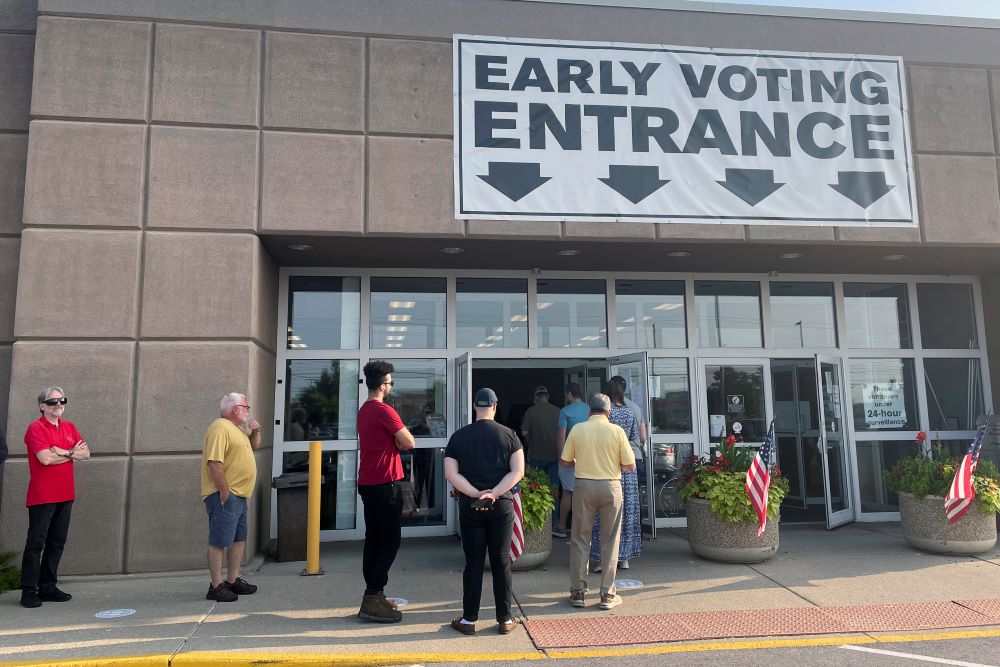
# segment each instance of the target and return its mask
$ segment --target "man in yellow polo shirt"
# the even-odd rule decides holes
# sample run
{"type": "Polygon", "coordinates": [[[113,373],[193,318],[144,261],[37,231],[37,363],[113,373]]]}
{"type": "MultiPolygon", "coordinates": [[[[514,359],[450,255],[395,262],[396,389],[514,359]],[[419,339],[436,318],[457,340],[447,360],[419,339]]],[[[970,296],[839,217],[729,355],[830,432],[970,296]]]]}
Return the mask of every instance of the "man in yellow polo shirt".
{"type": "Polygon", "coordinates": [[[570,561],[570,602],[575,607],[584,607],[587,588],[586,569],[589,559],[592,529],[595,515],[600,513],[602,574],[600,609],[611,609],[621,604],[621,597],[617,595],[615,585],[622,516],[621,470],[632,471],[636,469],[635,458],[624,430],[607,419],[611,408],[610,399],[605,394],[593,394],[589,400],[590,416],[588,420],[575,426],[566,441],[559,463],[564,467],[575,467],[576,484],[572,504],[573,516],[570,561]]]}
{"type": "Polygon", "coordinates": [[[201,495],[205,503],[209,521],[209,537],[208,558],[211,580],[206,599],[222,602],[236,601],[239,595],[250,595],[258,588],[239,577],[246,543],[248,502],[255,488],[257,471],[253,450],[261,446],[261,426],[251,415],[245,394],[231,393],[222,398],[220,404],[220,417],[213,421],[205,434],[201,472],[201,495]],[[227,565],[227,579],[222,579],[222,563],[225,558],[227,565]]]}

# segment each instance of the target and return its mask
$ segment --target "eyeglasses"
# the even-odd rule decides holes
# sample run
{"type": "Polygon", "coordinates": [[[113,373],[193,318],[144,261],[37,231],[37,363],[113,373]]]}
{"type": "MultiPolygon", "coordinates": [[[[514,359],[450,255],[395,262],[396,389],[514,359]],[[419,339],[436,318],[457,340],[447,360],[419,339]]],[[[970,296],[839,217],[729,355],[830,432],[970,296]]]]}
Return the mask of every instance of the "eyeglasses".
{"type": "Polygon", "coordinates": [[[44,400],[43,402],[45,405],[53,407],[57,405],[63,405],[67,404],[68,400],[65,396],[60,398],[53,398],[44,400]]]}
{"type": "Polygon", "coordinates": [[[387,382],[383,382],[382,385],[385,385],[394,386],[394,381],[391,381],[387,382]]]}
{"type": "Polygon", "coordinates": [[[245,405],[237,404],[236,407],[244,408],[248,410],[250,410],[250,406],[249,405],[245,405]]]}

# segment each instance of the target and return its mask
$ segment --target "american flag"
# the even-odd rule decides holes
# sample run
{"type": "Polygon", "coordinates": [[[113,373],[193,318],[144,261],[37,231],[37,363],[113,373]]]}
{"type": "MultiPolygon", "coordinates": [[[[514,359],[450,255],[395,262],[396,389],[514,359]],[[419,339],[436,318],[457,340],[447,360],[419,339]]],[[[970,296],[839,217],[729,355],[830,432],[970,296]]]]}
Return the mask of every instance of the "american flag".
{"type": "Polygon", "coordinates": [[[745,488],[753,508],[759,519],[758,539],[761,539],[766,526],[768,497],[770,481],[770,466],[773,449],[773,420],[772,420],[763,444],[755,456],[746,474],[745,488]]]}
{"type": "Polygon", "coordinates": [[[513,495],[513,505],[514,513],[513,530],[510,548],[509,562],[513,564],[522,553],[524,548],[523,515],[520,488],[520,484],[514,488],[513,495]]]}
{"type": "Polygon", "coordinates": [[[945,511],[950,524],[958,521],[969,509],[975,497],[975,491],[972,480],[980,455],[984,436],[988,423],[988,419],[979,429],[968,451],[961,461],[944,504],[945,511]]]}

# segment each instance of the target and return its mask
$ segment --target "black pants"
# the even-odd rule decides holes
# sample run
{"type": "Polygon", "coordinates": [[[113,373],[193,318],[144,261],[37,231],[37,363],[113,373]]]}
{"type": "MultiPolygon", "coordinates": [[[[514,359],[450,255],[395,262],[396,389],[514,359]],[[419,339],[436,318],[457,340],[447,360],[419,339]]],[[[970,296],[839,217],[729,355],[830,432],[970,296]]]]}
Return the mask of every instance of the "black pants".
{"type": "Polygon", "coordinates": [[[511,618],[512,584],[509,558],[514,519],[513,502],[510,498],[500,498],[494,504],[492,510],[484,511],[473,510],[470,505],[471,499],[463,496],[459,504],[462,543],[466,561],[463,577],[463,618],[469,622],[478,620],[481,597],[485,558],[488,551],[490,558],[497,623],[505,622],[511,618]]]}
{"type": "Polygon", "coordinates": [[[21,576],[21,586],[23,590],[47,590],[56,586],[58,568],[67,538],[73,501],[46,503],[28,507],[29,519],[28,533],[22,561],[21,576]]]}
{"type": "Polygon", "coordinates": [[[401,528],[403,501],[399,482],[377,485],[358,485],[358,491],[363,501],[366,530],[363,552],[363,573],[366,585],[365,595],[373,595],[383,590],[388,581],[388,574],[397,554],[401,540],[401,528]]]}

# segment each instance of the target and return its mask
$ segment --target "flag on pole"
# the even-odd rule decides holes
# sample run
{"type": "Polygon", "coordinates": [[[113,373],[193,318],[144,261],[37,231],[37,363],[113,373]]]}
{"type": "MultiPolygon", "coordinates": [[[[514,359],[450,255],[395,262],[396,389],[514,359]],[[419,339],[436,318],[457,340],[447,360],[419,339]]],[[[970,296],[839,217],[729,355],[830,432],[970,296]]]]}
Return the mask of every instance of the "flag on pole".
{"type": "Polygon", "coordinates": [[[524,545],[523,515],[520,488],[518,484],[513,491],[513,506],[514,512],[513,529],[510,550],[509,561],[512,565],[523,552],[524,545]]]}
{"type": "Polygon", "coordinates": [[[745,488],[753,508],[759,519],[758,539],[761,539],[766,526],[768,498],[770,481],[770,470],[773,451],[773,420],[772,420],[763,444],[755,456],[746,474],[745,488]]]}
{"type": "Polygon", "coordinates": [[[975,497],[975,491],[972,480],[981,452],[982,444],[989,420],[987,420],[979,429],[976,436],[962,460],[957,470],[948,494],[944,502],[945,511],[950,524],[958,521],[967,512],[975,497]]]}

